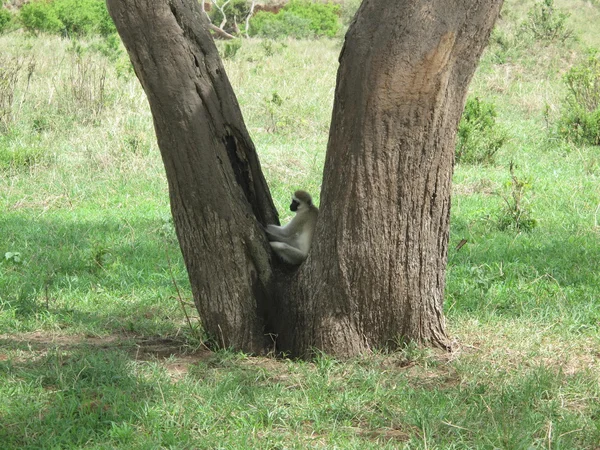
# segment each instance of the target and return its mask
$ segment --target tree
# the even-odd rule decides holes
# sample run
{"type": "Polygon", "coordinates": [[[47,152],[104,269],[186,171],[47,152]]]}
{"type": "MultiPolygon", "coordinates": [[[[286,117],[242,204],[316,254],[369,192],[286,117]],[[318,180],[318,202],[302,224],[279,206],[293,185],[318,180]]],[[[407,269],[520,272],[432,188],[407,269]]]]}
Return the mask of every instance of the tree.
{"type": "Polygon", "coordinates": [[[278,220],[253,144],[244,126],[241,113],[208,30],[206,18],[195,0],[106,0],[149,102],[167,177],[174,221],[197,307],[206,330],[219,345],[258,354],[273,346],[270,336],[276,336],[277,349],[295,355],[307,355],[314,347],[339,356],[355,355],[370,348],[394,346],[405,339],[449,349],[444,323],[443,304],[455,135],[469,83],[501,6],[502,0],[397,0],[364,0],[348,32],[341,55],[321,196],[321,212],[311,253],[297,271],[282,267],[272,254],[261,226],[278,220]]]}

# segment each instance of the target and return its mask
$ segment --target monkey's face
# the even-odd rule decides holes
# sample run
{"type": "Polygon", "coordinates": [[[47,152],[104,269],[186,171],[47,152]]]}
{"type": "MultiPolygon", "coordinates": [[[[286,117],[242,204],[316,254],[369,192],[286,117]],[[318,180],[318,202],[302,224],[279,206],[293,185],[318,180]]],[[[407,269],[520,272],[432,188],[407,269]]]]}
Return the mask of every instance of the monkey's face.
{"type": "Polygon", "coordinates": [[[294,212],[296,212],[298,210],[298,206],[301,204],[294,198],[293,197],[292,202],[290,205],[290,210],[294,212]]]}

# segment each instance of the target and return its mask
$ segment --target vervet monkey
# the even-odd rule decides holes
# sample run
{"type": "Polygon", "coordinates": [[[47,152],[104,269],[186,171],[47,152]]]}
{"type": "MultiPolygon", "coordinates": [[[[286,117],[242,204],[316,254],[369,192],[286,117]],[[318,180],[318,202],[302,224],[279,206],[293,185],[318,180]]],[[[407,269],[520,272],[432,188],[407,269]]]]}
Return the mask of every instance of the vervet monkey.
{"type": "Polygon", "coordinates": [[[317,207],[313,205],[311,196],[306,192],[302,190],[297,190],[292,197],[292,202],[289,209],[297,213],[286,226],[268,225],[266,231],[271,246],[277,255],[284,261],[290,264],[299,265],[306,259],[311,243],[319,211],[317,207]]]}

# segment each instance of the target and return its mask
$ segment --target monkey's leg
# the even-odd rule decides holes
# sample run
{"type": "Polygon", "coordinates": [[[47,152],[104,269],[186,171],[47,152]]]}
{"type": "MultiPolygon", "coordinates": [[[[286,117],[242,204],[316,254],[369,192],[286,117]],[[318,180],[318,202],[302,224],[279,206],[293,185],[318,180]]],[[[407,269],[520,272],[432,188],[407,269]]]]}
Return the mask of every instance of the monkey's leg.
{"type": "Polygon", "coordinates": [[[284,261],[291,264],[299,265],[306,258],[307,254],[298,249],[287,244],[282,242],[270,242],[271,246],[277,255],[284,261]]]}

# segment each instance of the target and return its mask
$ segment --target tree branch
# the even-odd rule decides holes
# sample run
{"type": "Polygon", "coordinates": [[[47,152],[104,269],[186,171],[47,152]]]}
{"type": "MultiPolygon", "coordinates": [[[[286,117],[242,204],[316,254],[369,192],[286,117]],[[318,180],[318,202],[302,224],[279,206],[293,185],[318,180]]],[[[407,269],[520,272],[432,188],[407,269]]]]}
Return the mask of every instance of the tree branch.
{"type": "Polygon", "coordinates": [[[249,38],[249,23],[250,19],[253,15],[254,9],[256,4],[255,0],[252,0],[252,1],[249,13],[246,18],[245,21],[245,32],[246,38],[249,38]]]}
{"type": "MultiPolygon", "coordinates": [[[[226,39],[234,39],[236,37],[227,32],[223,28],[227,22],[227,18],[224,10],[225,6],[232,0],[226,0],[220,7],[217,0],[211,0],[212,3],[222,15],[223,19],[219,27],[213,24],[209,16],[210,25],[210,29],[216,33],[219,36],[226,39]]],[[[204,11],[204,4],[202,1],[202,7],[204,11]]]]}
{"type": "Polygon", "coordinates": [[[209,23],[209,28],[217,34],[222,37],[226,39],[235,39],[235,36],[232,35],[228,33],[222,29],[211,23],[209,23]]]}

